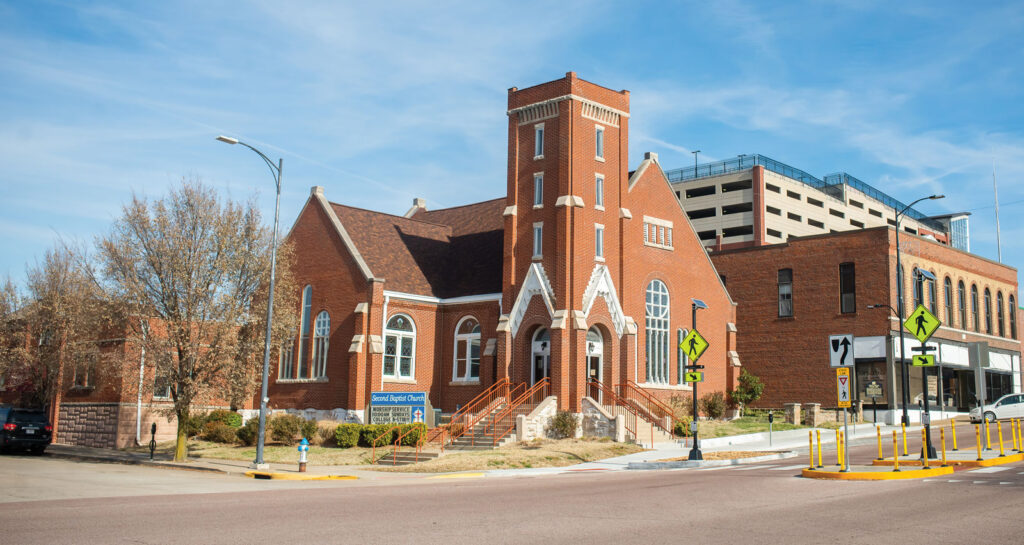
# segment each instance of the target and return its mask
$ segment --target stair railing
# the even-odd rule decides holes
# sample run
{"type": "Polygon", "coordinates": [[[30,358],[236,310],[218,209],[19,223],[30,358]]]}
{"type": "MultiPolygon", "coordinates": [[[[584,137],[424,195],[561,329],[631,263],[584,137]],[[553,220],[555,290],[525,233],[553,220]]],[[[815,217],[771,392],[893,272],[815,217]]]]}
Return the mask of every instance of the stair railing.
{"type": "Polygon", "coordinates": [[[494,447],[515,427],[515,417],[521,414],[530,414],[542,401],[548,397],[550,388],[550,379],[546,377],[536,383],[529,389],[509,403],[507,407],[495,414],[494,418],[484,426],[484,434],[490,436],[494,447]]]}
{"type": "MultiPolygon", "coordinates": [[[[370,463],[375,464],[378,459],[376,456],[376,448],[379,441],[386,436],[393,433],[396,429],[400,429],[400,425],[394,425],[390,427],[386,431],[375,438],[372,442],[371,459],[370,463]]],[[[391,443],[390,441],[381,445],[383,446],[391,443]]]]}
{"type": "Polygon", "coordinates": [[[491,412],[493,404],[509,398],[510,388],[510,382],[507,377],[503,377],[479,394],[453,414],[448,425],[435,427],[427,437],[427,442],[434,442],[441,436],[442,450],[446,442],[450,444],[471,429],[469,422],[477,419],[482,414],[487,414],[491,412]]]}
{"type": "Polygon", "coordinates": [[[635,405],[642,417],[647,416],[646,420],[664,431],[671,436],[675,426],[675,416],[673,410],[663,402],[653,396],[630,379],[624,384],[617,385],[619,395],[628,402],[635,405]],[[669,420],[669,426],[666,430],[663,421],[666,416],[669,420]]]}
{"type": "Polygon", "coordinates": [[[414,446],[415,450],[415,462],[418,462],[422,449],[423,442],[426,435],[426,430],[413,426],[404,433],[398,435],[393,444],[394,448],[392,452],[392,465],[397,465],[397,456],[402,447],[403,440],[415,431],[421,433],[414,446]]]}
{"type": "MultiPolygon", "coordinates": [[[[463,427],[459,436],[471,432],[470,437],[470,442],[471,446],[475,446],[477,435],[473,430],[478,424],[482,424],[484,433],[486,432],[487,426],[493,423],[493,418],[489,423],[486,419],[494,417],[501,413],[511,405],[515,399],[523,395],[526,388],[525,383],[518,383],[509,388],[506,397],[497,399],[491,404],[481,411],[463,427]],[[504,403],[505,407],[500,406],[504,403]]],[[[452,443],[458,438],[453,436],[452,443]]]]}
{"type": "MultiPolygon", "coordinates": [[[[639,442],[638,431],[638,422],[642,420],[637,409],[625,399],[619,395],[611,388],[595,380],[591,380],[587,383],[591,388],[595,388],[602,392],[605,405],[610,399],[613,410],[613,416],[623,415],[626,432],[632,435],[635,441],[639,442]]],[[[654,429],[651,425],[651,445],[653,448],[654,440],[654,429]]]]}

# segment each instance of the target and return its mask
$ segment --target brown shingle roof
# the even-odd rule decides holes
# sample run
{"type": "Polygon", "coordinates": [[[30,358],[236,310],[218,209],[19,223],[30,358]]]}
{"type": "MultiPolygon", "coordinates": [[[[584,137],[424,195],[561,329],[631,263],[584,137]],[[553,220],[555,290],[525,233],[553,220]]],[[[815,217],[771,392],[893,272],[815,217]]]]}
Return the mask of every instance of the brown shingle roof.
{"type": "Polygon", "coordinates": [[[503,228],[502,210],[505,202],[503,198],[454,208],[417,212],[411,219],[332,203],[332,207],[375,276],[385,278],[385,289],[444,298],[501,292],[503,228]]]}

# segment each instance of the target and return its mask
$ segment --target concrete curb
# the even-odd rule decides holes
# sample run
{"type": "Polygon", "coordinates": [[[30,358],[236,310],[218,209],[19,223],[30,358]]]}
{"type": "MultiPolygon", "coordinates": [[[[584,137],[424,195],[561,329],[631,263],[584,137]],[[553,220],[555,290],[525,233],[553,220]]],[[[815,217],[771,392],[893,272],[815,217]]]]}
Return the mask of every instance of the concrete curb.
{"type": "Polygon", "coordinates": [[[329,480],[357,480],[359,477],[351,475],[317,475],[305,474],[283,473],[263,471],[249,471],[244,473],[245,476],[257,479],[283,480],[300,481],[329,480]]]}
{"type": "MultiPolygon", "coordinates": [[[[1017,462],[1024,461],[1024,453],[1020,454],[1014,454],[979,460],[951,460],[947,459],[947,464],[951,466],[974,467],[990,467],[1017,462]]],[[[900,459],[900,466],[921,466],[923,462],[919,459],[910,459],[906,460],[900,459]]],[[[890,467],[895,465],[893,459],[876,460],[871,463],[875,466],[886,466],[890,467]]],[[[941,459],[929,459],[929,464],[941,464],[941,459]]]]}
{"type": "MultiPolygon", "coordinates": [[[[718,449],[724,447],[735,447],[752,443],[768,443],[769,435],[766,431],[757,433],[704,439],[700,439],[701,449],[718,449]]],[[[779,443],[781,448],[783,443],[796,443],[805,442],[809,431],[821,430],[823,443],[831,442],[825,432],[835,432],[835,430],[824,428],[801,428],[801,429],[772,432],[772,443],[779,443]]],[[[849,426],[851,433],[850,438],[858,437],[864,432],[869,431],[874,432],[876,426],[871,423],[863,423],[849,426]]]]}
{"type": "Polygon", "coordinates": [[[953,474],[955,469],[951,466],[945,467],[933,467],[926,469],[915,469],[896,471],[852,471],[847,472],[835,471],[826,471],[806,468],[801,471],[802,477],[823,480],[870,480],[874,481],[887,480],[900,480],[925,478],[953,474]]]}
{"type": "Polygon", "coordinates": [[[657,462],[630,462],[625,469],[630,470],[657,470],[691,468],[718,467],[742,465],[789,458],[798,455],[792,451],[786,451],[772,454],[754,457],[723,460],[716,460],[657,462]]]}

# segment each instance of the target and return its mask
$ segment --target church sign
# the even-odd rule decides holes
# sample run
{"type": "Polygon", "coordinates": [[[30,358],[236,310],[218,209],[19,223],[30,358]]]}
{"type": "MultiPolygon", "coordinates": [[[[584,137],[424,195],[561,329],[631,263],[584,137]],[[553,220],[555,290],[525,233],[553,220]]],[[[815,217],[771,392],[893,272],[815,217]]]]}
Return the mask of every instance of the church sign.
{"type": "Polygon", "coordinates": [[[417,422],[427,422],[427,399],[426,392],[371,392],[370,419],[370,424],[401,424],[417,422]]]}

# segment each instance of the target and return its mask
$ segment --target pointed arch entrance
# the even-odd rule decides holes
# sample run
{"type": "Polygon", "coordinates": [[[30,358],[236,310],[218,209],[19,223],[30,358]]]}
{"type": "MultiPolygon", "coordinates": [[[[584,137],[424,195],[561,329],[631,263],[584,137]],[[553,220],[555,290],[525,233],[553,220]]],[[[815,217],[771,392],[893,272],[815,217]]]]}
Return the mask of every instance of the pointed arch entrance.
{"type": "Polygon", "coordinates": [[[531,385],[550,376],[550,331],[546,328],[542,328],[537,329],[533,336],[531,347],[531,385]]]}
{"type": "Polygon", "coordinates": [[[599,383],[603,383],[604,351],[604,341],[603,336],[600,330],[597,326],[593,326],[587,331],[586,338],[586,362],[589,396],[601,403],[603,403],[601,390],[590,384],[590,381],[595,381],[599,383]]]}

